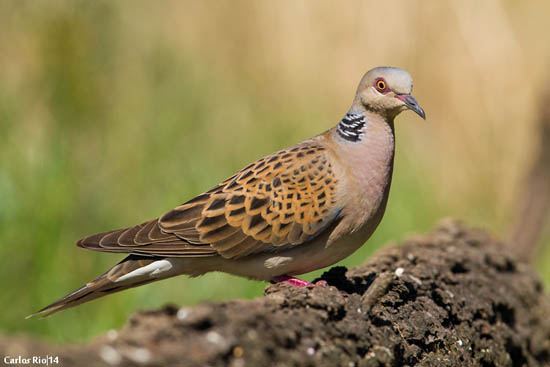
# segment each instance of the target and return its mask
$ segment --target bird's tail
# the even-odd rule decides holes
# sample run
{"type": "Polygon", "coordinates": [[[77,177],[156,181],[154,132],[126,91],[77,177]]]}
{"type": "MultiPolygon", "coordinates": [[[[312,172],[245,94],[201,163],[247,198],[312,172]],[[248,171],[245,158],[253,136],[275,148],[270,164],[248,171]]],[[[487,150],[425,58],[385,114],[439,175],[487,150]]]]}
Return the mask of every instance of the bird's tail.
{"type": "Polygon", "coordinates": [[[71,293],[34,313],[25,318],[30,318],[39,315],[43,318],[48,317],[56,313],[103,296],[130,288],[138,286],[175,275],[172,268],[172,262],[168,259],[157,257],[150,257],[131,255],[97,278],[71,293]]]}

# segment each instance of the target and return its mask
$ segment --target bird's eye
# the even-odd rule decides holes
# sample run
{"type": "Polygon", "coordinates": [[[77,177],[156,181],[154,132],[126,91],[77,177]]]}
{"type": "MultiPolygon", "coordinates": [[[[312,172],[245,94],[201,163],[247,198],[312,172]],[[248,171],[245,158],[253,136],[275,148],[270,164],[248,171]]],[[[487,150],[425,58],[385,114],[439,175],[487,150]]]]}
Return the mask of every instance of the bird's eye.
{"type": "Polygon", "coordinates": [[[384,80],[380,79],[375,84],[378,91],[382,92],[386,90],[387,86],[384,80]]]}

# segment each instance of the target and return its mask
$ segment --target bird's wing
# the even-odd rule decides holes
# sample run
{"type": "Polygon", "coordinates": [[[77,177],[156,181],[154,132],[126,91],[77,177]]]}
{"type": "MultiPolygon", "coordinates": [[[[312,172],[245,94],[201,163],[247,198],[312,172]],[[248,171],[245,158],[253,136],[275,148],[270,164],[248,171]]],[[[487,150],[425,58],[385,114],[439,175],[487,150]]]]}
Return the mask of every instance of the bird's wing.
{"type": "Polygon", "coordinates": [[[336,188],[338,183],[325,147],[313,141],[309,141],[272,154],[258,160],[212,189],[181,205],[159,218],[131,228],[94,235],[79,241],[79,246],[96,250],[158,256],[209,256],[219,254],[226,258],[238,258],[251,254],[304,243],[317,236],[337,220],[340,210],[336,204],[336,188]]]}
{"type": "Polygon", "coordinates": [[[209,245],[193,239],[193,237],[198,238],[198,235],[190,236],[190,239],[185,240],[172,233],[163,232],[160,228],[158,218],[132,227],[95,234],[84,238],[78,241],[77,245],[86,249],[105,252],[126,253],[149,256],[184,257],[197,257],[212,256],[218,253],[209,245]]]}

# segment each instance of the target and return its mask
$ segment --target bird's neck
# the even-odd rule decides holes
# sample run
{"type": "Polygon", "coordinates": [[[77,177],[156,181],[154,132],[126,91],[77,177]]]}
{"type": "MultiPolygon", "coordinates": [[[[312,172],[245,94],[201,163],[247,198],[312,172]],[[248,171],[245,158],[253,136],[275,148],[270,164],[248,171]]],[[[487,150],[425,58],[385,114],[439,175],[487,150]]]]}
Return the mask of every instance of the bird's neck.
{"type": "Polygon", "coordinates": [[[370,133],[383,133],[379,135],[388,135],[378,130],[381,128],[391,135],[393,141],[394,133],[394,116],[382,115],[374,111],[368,110],[364,108],[357,108],[353,106],[340,121],[335,128],[335,130],[339,137],[345,141],[353,143],[358,143],[364,139],[369,128],[369,126],[375,129],[371,129],[370,133]]]}
{"type": "Polygon", "coordinates": [[[366,127],[366,123],[367,119],[365,113],[360,113],[348,112],[337,125],[336,131],[341,138],[349,142],[356,143],[360,141],[364,138],[364,131],[366,127]]]}
{"type": "Polygon", "coordinates": [[[337,138],[340,142],[345,158],[353,169],[353,174],[359,181],[362,186],[364,183],[369,191],[372,184],[383,186],[390,182],[394,156],[395,142],[394,126],[393,119],[389,120],[378,114],[368,111],[364,111],[360,114],[353,112],[354,118],[351,123],[345,118],[336,126],[337,138]],[[342,136],[342,131],[347,132],[347,135],[342,136]]]}
{"type": "Polygon", "coordinates": [[[360,213],[364,213],[365,217],[357,218],[357,225],[359,226],[370,218],[381,215],[384,211],[392,177],[395,141],[393,120],[388,121],[384,116],[368,111],[351,111],[346,116],[351,114],[360,115],[349,119],[345,117],[333,130],[333,139],[340,147],[338,154],[339,158],[347,169],[346,175],[350,184],[355,187],[354,196],[348,198],[359,211],[360,213]],[[356,123],[363,120],[365,123],[356,123]]]}

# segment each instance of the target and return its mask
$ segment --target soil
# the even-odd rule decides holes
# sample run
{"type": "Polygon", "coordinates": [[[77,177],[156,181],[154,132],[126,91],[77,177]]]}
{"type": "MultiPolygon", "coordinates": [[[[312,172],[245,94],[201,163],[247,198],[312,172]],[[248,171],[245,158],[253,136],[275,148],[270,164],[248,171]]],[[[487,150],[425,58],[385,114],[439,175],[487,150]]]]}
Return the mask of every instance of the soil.
{"type": "Polygon", "coordinates": [[[550,300],[537,276],[531,268],[507,253],[505,244],[481,230],[470,229],[454,221],[447,221],[430,234],[410,238],[400,245],[387,247],[358,268],[333,267],[321,277],[329,285],[300,288],[281,284],[267,286],[264,297],[251,300],[240,300],[180,308],[173,306],[134,314],[121,330],[103,335],[88,345],[59,347],[27,339],[0,338],[0,352],[3,356],[48,354],[60,356],[60,366],[323,366],[359,366],[363,367],[402,366],[474,366],[491,367],[550,366],[550,300]]]}

